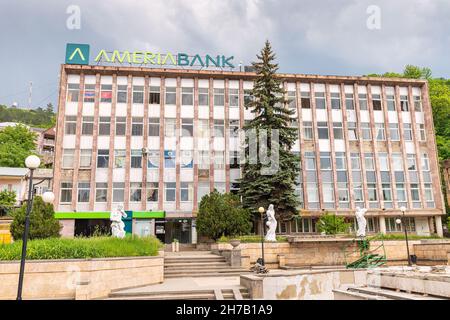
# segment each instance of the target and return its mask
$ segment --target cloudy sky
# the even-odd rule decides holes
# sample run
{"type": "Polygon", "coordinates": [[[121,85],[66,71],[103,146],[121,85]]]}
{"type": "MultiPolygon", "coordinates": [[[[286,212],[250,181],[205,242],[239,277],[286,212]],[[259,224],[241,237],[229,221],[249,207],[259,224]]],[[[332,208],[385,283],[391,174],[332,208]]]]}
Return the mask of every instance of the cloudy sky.
{"type": "Polygon", "coordinates": [[[401,71],[406,64],[432,67],[434,76],[450,77],[450,18],[450,0],[444,0],[255,0],[86,0],[80,1],[22,0],[0,0],[0,104],[10,105],[16,102],[25,108],[28,104],[28,88],[31,80],[33,84],[32,107],[44,106],[49,102],[56,103],[59,66],[64,62],[66,42],[86,43],[91,45],[91,56],[101,49],[116,50],[147,50],[152,51],[234,55],[236,62],[251,63],[267,38],[272,42],[282,72],[314,74],[353,75],[391,71],[401,71]],[[79,29],[67,28],[68,6],[79,6],[81,24],[79,29]]]}

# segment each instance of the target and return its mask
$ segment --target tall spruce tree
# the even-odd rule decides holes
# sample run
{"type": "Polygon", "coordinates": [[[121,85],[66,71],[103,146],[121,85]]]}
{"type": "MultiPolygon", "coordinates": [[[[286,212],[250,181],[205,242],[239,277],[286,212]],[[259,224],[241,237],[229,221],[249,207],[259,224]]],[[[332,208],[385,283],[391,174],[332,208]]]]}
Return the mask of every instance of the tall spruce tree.
{"type": "MultiPolygon", "coordinates": [[[[240,192],[244,208],[250,209],[255,215],[257,221],[258,209],[262,205],[266,210],[269,204],[273,204],[277,217],[283,220],[287,220],[298,213],[299,200],[295,192],[295,186],[299,177],[300,163],[300,158],[290,151],[298,136],[298,129],[291,126],[295,112],[287,107],[287,100],[285,96],[285,91],[282,86],[282,80],[275,75],[279,65],[274,63],[275,55],[272,50],[270,43],[266,41],[265,46],[257,57],[258,61],[252,64],[257,74],[252,93],[252,100],[245,107],[250,109],[255,118],[243,127],[246,131],[254,129],[258,137],[262,129],[267,130],[267,154],[271,155],[273,147],[269,141],[273,130],[278,130],[279,136],[279,169],[273,174],[266,175],[261,173],[261,169],[264,165],[259,161],[255,164],[249,163],[249,144],[256,142],[246,140],[245,157],[245,162],[243,166],[243,175],[240,181],[240,192]]],[[[258,143],[258,154],[261,147],[258,143]]]]}

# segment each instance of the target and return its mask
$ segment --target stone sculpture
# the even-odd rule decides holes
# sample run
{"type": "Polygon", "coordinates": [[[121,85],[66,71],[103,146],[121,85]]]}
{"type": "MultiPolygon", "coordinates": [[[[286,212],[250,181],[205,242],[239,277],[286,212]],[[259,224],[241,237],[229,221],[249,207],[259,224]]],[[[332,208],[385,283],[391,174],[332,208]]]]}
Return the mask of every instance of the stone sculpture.
{"type": "Polygon", "coordinates": [[[119,204],[116,211],[112,211],[110,215],[111,224],[112,236],[115,237],[120,238],[124,238],[126,233],[124,229],[125,225],[123,221],[122,222],[122,217],[126,219],[127,215],[124,210],[122,204],[119,204]]]}

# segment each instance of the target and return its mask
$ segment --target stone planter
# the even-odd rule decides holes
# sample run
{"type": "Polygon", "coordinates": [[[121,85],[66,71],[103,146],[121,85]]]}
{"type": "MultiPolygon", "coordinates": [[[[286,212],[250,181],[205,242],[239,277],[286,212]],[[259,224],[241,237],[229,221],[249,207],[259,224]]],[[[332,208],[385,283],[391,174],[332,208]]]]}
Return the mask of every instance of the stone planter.
{"type": "Polygon", "coordinates": [[[234,249],[236,249],[240,244],[241,243],[239,239],[232,239],[229,241],[233,248],[234,249]]]}

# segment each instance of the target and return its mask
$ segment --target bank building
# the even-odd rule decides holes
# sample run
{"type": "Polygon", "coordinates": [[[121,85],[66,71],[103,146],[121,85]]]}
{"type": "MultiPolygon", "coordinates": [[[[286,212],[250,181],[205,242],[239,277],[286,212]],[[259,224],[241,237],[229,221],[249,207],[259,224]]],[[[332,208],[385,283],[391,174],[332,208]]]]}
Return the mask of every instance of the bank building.
{"type": "MultiPolygon", "coordinates": [[[[127,232],[141,235],[153,234],[166,243],[176,239],[183,243],[196,243],[198,239],[195,222],[201,197],[215,189],[221,192],[236,192],[239,188],[238,180],[241,176],[239,130],[254,115],[244,106],[252,99],[251,91],[256,74],[247,69],[217,68],[212,69],[156,66],[150,67],[131,64],[107,65],[72,64],[61,64],[54,172],[55,211],[63,226],[62,236],[87,235],[95,229],[109,226],[109,213],[122,203],[129,217],[125,219],[127,232]]],[[[406,229],[413,234],[442,236],[442,218],[444,211],[431,106],[426,80],[293,74],[278,74],[286,91],[287,107],[296,111],[292,125],[298,129],[298,139],[291,151],[301,156],[301,166],[296,193],[299,198],[301,219],[280,222],[277,229],[279,234],[314,234],[316,221],[326,211],[344,217],[354,225],[356,207],[367,208],[367,227],[369,233],[399,233],[402,227],[394,221],[402,214],[400,207],[406,207],[406,229]]]]}

